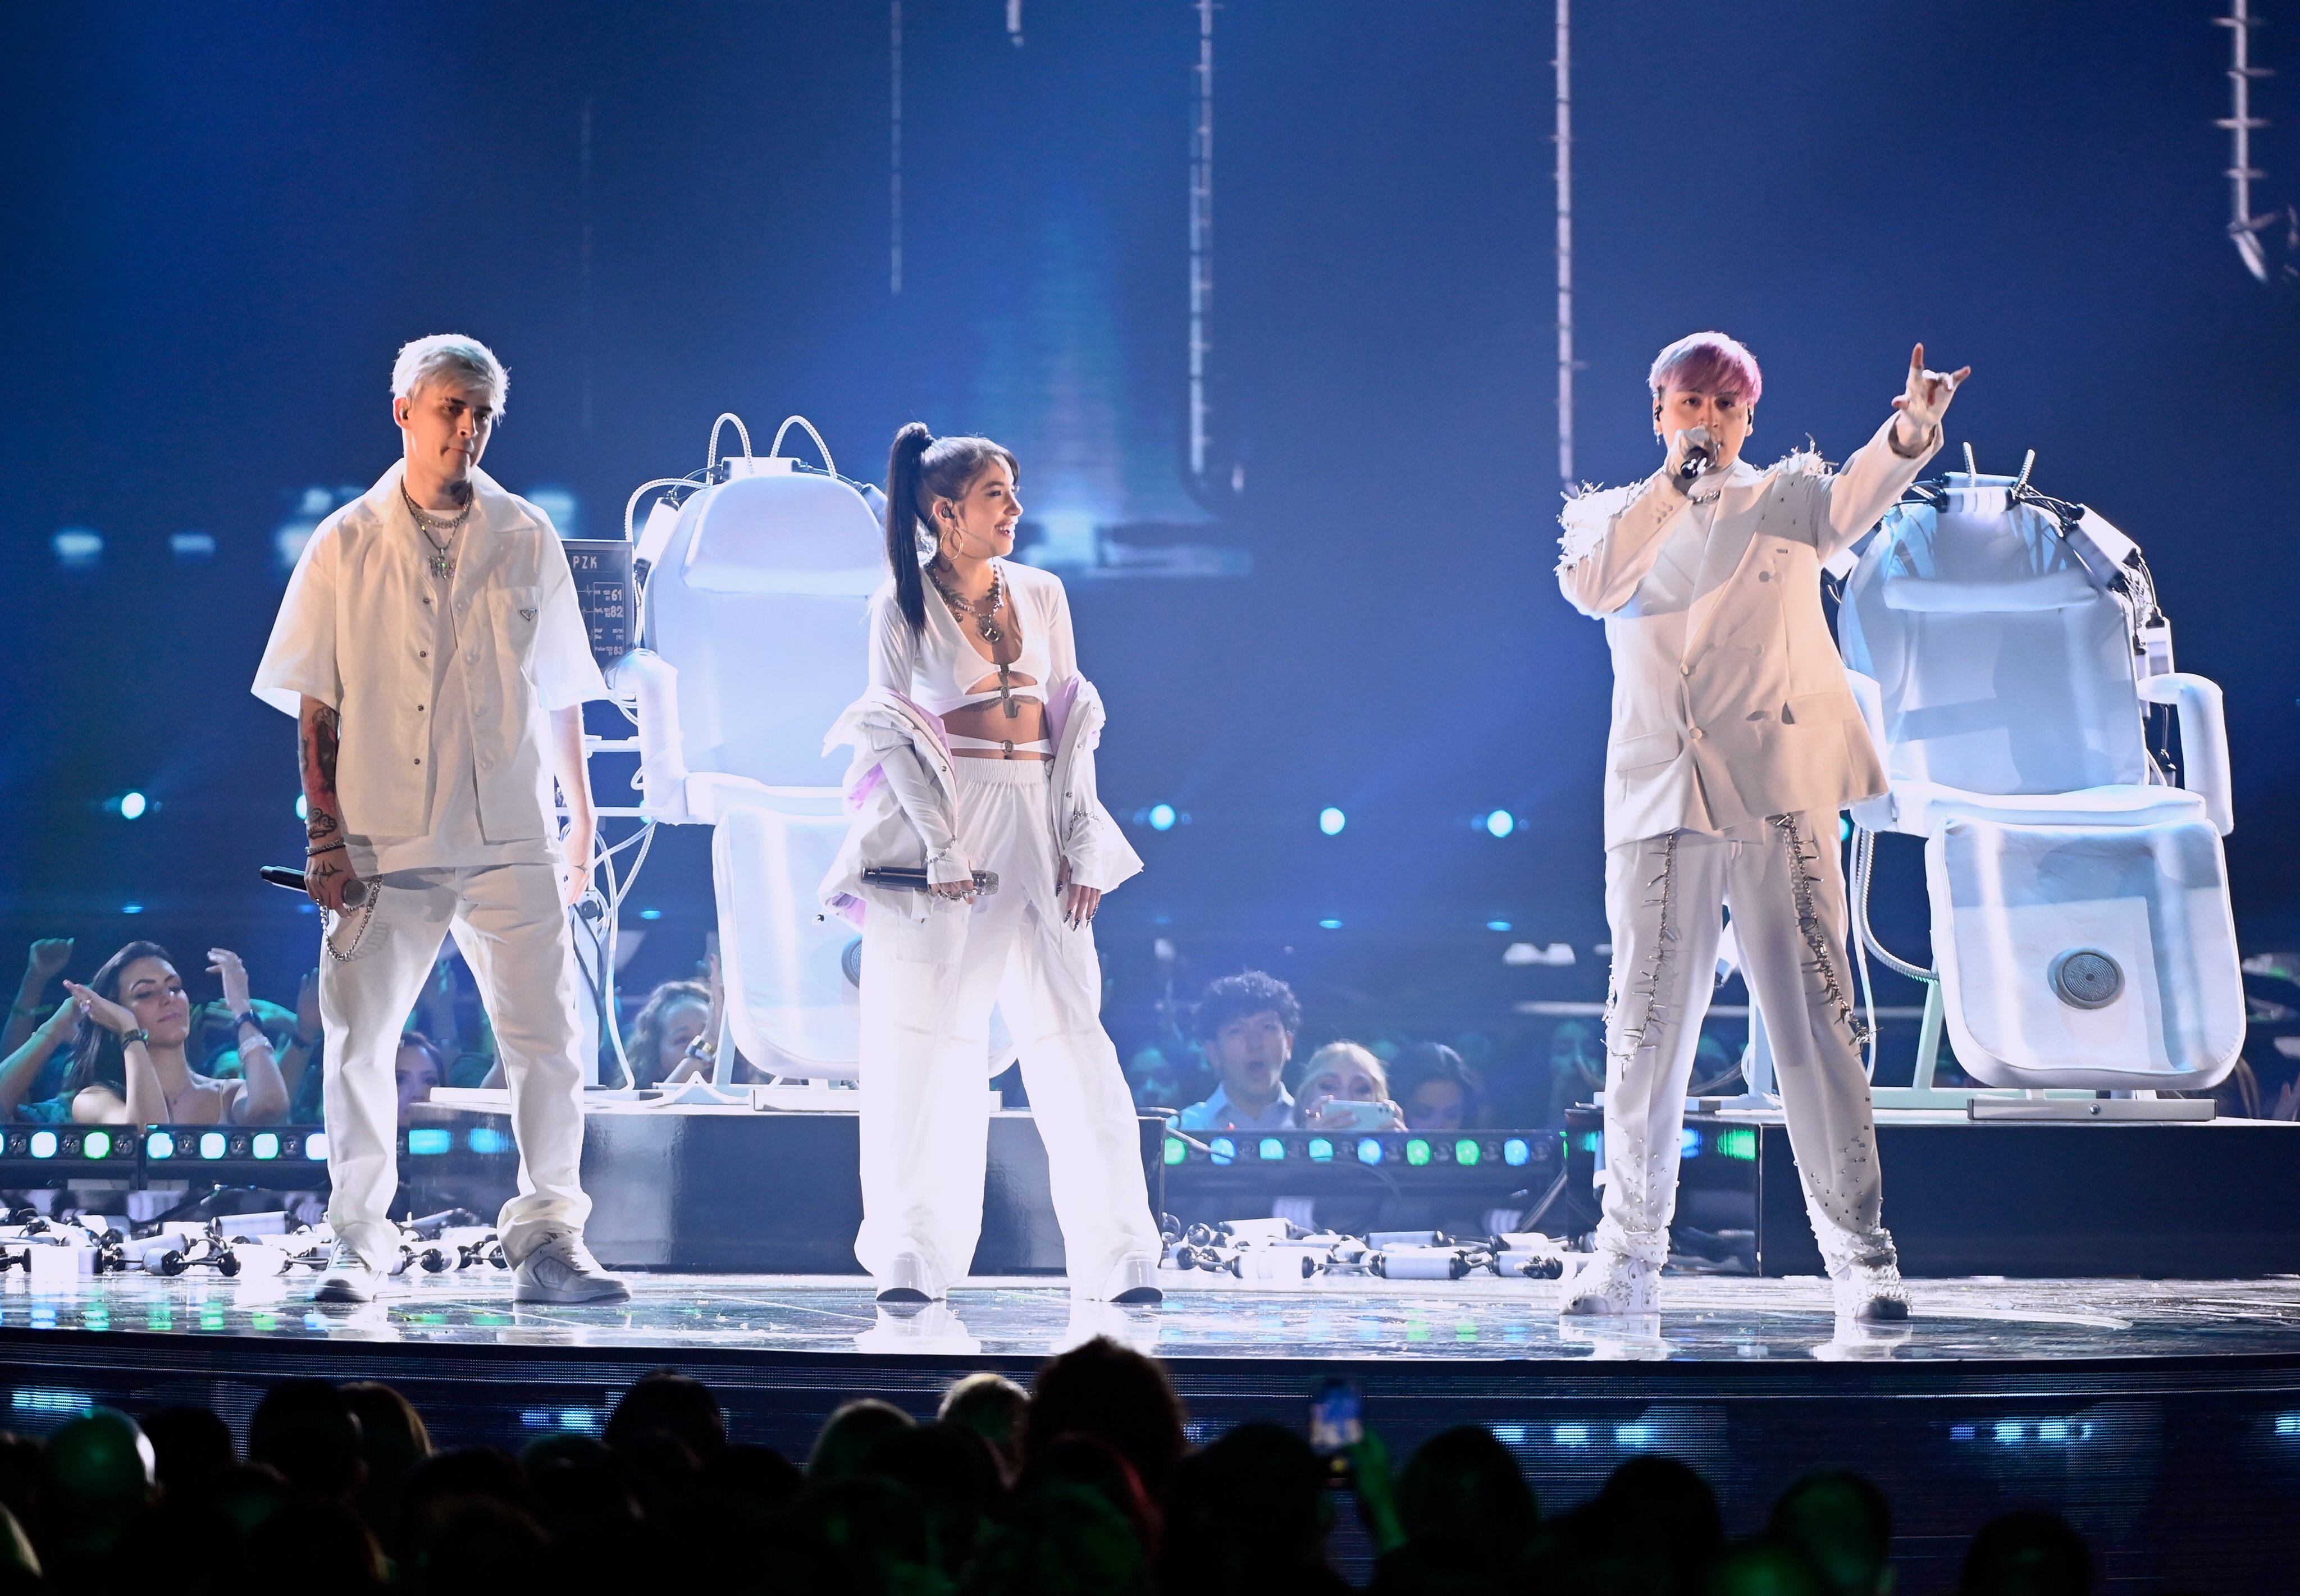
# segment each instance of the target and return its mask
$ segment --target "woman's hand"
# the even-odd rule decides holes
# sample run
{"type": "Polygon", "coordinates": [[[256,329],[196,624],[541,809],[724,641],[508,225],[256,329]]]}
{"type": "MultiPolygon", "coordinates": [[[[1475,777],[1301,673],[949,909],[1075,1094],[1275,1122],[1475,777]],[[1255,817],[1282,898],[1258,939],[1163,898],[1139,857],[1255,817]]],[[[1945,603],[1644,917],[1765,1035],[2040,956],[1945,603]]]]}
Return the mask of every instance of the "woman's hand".
{"type": "Polygon", "coordinates": [[[232,1016],[250,1012],[249,985],[244,963],[235,952],[221,948],[212,948],[207,955],[212,960],[207,971],[221,977],[225,1004],[232,1016]]]}
{"type": "Polygon", "coordinates": [[[29,946],[26,976],[43,988],[46,982],[56,977],[69,963],[74,946],[74,938],[65,937],[36,939],[29,946]]]}
{"type": "Polygon", "coordinates": [[[118,1035],[138,1028],[136,1016],[130,1010],[114,1001],[102,997],[86,985],[68,981],[64,985],[79,1013],[88,1017],[97,1026],[118,1035]]]}
{"type": "Polygon", "coordinates": [[[1062,862],[1058,874],[1058,888],[1065,894],[1062,912],[1066,921],[1073,929],[1081,928],[1092,921],[1097,910],[1102,890],[1071,883],[1069,861],[1065,859],[1062,862]]]}
{"type": "Polygon", "coordinates": [[[68,998],[58,1005],[55,1010],[43,1022],[36,1034],[44,1043],[75,1026],[81,1011],[76,1000],[68,998]]]}

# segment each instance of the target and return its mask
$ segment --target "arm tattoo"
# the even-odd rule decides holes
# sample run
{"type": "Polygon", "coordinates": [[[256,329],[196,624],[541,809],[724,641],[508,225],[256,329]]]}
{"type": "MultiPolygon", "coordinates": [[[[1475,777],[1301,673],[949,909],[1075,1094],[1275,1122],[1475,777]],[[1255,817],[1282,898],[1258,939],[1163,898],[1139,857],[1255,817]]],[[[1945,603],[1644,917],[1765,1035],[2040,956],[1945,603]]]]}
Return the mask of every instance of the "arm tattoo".
{"type": "Polygon", "coordinates": [[[313,752],[321,791],[331,796],[335,794],[339,736],[339,716],[334,709],[321,708],[314,717],[313,752]]]}
{"type": "Polygon", "coordinates": [[[324,810],[312,810],[307,824],[307,838],[314,842],[336,833],[339,828],[336,818],[324,810]]]}

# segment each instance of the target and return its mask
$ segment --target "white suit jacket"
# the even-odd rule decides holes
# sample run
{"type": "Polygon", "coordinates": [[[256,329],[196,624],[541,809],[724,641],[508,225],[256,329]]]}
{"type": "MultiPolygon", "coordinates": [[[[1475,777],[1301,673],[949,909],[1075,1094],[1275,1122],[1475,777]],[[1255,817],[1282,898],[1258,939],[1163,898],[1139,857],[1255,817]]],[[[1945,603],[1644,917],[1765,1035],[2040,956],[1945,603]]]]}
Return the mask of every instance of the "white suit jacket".
{"type": "MultiPolygon", "coordinates": [[[[437,587],[426,564],[429,551],[400,498],[404,461],[394,464],[368,493],[325,519],[305,545],[283,599],[252,690],[265,702],[294,716],[307,694],[338,711],[341,719],[338,786],[346,832],[364,836],[410,837],[430,833],[434,794],[423,762],[430,758],[436,612],[423,602],[437,587]]],[[[469,644],[462,677],[469,692],[480,822],[489,841],[515,841],[555,835],[546,712],[608,695],[591,650],[565,553],[546,515],[474,470],[475,511],[461,535],[449,596],[469,644]]]]}
{"type": "Polygon", "coordinates": [[[1938,427],[1915,457],[1902,457],[1890,443],[1894,419],[1832,474],[1815,453],[1796,453],[1763,471],[1738,461],[1711,502],[1693,503],[1656,476],[1635,486],[1586,494],[1566,503],[1557,576],[1563,594],[1580,611],[1604,621],[1615,673],[1604,794],[1606,847],[1682,829],[1713,833],[1781,813],[1838,808],[1883,793],[1887,777],[1854,698],[1821,604],[1821,565],[1873,526],[1941,445],[1938,427]]]}

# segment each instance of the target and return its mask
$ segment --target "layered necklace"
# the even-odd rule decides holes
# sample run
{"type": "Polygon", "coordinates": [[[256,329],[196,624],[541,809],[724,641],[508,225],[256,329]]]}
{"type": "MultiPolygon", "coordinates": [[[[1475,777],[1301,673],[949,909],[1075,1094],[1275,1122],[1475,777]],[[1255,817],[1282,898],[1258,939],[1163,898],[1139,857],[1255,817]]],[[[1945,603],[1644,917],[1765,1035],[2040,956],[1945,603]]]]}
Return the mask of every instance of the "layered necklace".
{"type": "MultiPolygon", "coordinates": [[[[962,628],[971,619],[979,636],[995,650],[1007,636],[996,619],[1004,605],[1003,568],[993,563],[993,582],[988,594],[981,600],[966,600],[947,585],[934,562],[925,568],[944,603],[962,628]]],[[[994,661],[999,676],[999,695],[1005,719],[1019,719],[1019,706],[1012,697],[1011,663],[994,661]]]]}
{"type": "Polygon", "coordinates": [[[444,579],[452,578],[457,565],[453,553],[454,540],[470,518],[475,495],[452,518],[441,516],[420,507],[407,492],[403,480],[401,495],[418,529],[432,550],[428,562],[434,575],[444,579]]]}

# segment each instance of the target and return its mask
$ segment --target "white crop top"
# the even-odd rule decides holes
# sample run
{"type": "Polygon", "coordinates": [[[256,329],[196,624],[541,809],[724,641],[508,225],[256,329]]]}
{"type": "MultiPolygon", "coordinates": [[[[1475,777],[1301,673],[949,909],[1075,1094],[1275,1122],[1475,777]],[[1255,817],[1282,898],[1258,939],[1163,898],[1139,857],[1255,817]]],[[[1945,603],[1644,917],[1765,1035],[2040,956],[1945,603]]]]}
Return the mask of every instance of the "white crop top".
{"type": "MultiPolygon", "coordinates": [[[[891,580],[873,594],[869,610],[871,636],[871,684],[902,693],[935,715],[1000,700],[1000,671],[969,638],[929,582],[926,594],[924,632],[914,635],[902,616],[891,580]]],[[[1067,599],[1058,578],[1033,568],[1002,561],[1000,568],[1011,598],[1011,611],[1021,633],[1021,652],[1007,668],[1008,690],[1015,699],[1046,702],[1054,686],[1076,673],[1074,648],[1067,599]]]]}

